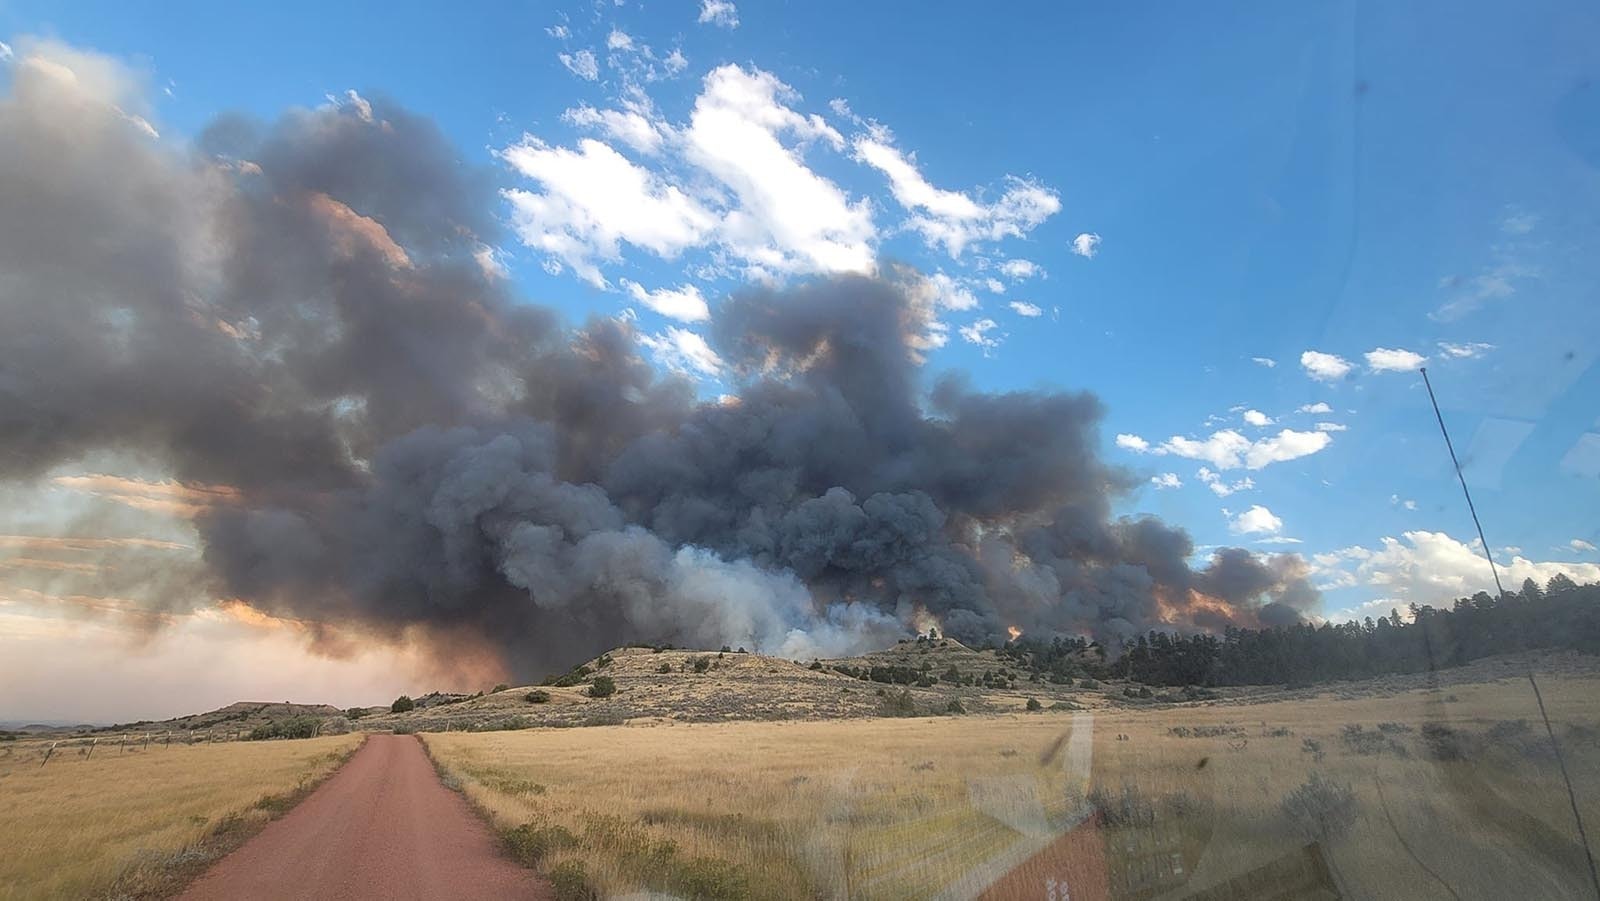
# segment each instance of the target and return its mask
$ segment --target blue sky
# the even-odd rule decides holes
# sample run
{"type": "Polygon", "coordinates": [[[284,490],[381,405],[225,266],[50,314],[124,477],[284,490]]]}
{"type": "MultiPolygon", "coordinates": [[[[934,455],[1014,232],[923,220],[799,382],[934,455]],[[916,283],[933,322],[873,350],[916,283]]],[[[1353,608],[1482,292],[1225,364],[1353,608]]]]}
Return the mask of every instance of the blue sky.
{"type": "Polygon", "coordinates": [[[1106,401],[1105,455],[1151,479],[1123,505],[1186,526],[1199,544],[1300,552],[1313,561],[1329,615],[1444,599],[1483,588],[1487,577],[1416,366],[1428,365],[1492,544],[1514,581],[1564,570],[1600,579],[1600,400],[1597,214],[1600,210],[1600,13],[1590,4],[1233,5],[945,4],[908,17],[895,4],[710,2],[428,5],[51,4],[2,0],[0,56],[19,58],[31,40],[53,39],[122,59],[147,77],[148,119],[163,141],[184,142],[229,110],[270,118],[286,109],[386,97],[434,120],[468,161],[487,167],[502,192],[504,232],[485,256],[528,296],[570,316],[635,314],[650,353],[719,394],[716,363],[694,339],[732,287],[896,260],[921,271],[942,330],[929,334],[926,373],[962,368],[985,388],[1086,387],[1106,401]]]}

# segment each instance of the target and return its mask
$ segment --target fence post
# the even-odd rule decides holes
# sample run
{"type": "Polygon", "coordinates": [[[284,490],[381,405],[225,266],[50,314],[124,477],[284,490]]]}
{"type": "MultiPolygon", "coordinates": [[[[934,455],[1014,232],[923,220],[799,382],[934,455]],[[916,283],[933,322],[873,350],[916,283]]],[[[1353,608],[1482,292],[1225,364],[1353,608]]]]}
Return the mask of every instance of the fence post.
{"type": "Polygon", "coordinates": [[[86,760],[90,758],[97,744],[98,737],[93,737],[91,741],[88,751],[85,756],[86,760]]]}
{"type": "Polygon", "coordinates": [[[47,763],[54,751],[58,743],[59,742],[52,742],[45,755],[41,763],[41,768],[47,763]]]}

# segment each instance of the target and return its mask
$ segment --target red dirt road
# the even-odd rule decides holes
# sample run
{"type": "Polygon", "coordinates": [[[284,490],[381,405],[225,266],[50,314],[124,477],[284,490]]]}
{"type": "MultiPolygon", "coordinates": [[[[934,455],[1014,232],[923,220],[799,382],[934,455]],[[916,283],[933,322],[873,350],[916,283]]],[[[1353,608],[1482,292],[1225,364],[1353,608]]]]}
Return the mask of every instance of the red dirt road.
{"type": "Polygon", "coordinates": [[[550,894],[536,875],[501,856],[492,832],[472,813],[462,797],[444,788],[416,738],[376,734],[328,780],[300,804],[215,865],[179,897],[185,901],[273,899],[546,899],[550,894]]]}

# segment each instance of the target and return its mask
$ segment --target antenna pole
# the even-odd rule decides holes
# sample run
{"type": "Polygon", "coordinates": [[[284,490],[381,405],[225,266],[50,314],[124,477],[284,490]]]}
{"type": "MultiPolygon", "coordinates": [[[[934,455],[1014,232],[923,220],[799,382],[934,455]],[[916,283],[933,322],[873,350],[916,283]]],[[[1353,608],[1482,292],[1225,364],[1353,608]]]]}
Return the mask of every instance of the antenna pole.
{"type": "MultiPolygon", "coordinates": [[[[1568,771],[1532,669],[1530,660],[1526,673],[1532,688],[1566,788],[1579,835],[1585,851],[1591,881],[1596,893],[1596,897],[1600,899],[1600,873],[1589,845],[1585,827],[1568,771]]],[[[1467,485],[1444,422],[1425,367],[1420,367],[1433,408],[1474,523],[1477,529],[1484,554],[1489,564],[1501,600],[1505,595],[1492,554],[1471,498],[1467,485]]]]}
{"type": "Polygon", "coordinates": [[[1420,370],[1449,453],[1453,465],[1464,494],[1468,508],[1477,530],[1484,555],[1489,564],[1497,590],[1497,595],[1503,597],[1505,593],[1500,581],[1498,570],[1493,558],[1460,465],[1444,422],[1425,367],[1420,370]]]}

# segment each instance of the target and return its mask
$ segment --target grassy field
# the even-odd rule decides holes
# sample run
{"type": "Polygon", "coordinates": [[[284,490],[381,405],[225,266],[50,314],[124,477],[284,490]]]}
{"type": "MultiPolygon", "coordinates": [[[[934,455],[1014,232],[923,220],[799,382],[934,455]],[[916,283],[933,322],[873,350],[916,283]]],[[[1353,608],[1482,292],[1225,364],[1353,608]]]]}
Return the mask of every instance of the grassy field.
{"type": "MultiPolygon", "coordinates": [[[[514,847],[543,870],[583,878],[606,894],[654,887],[702,897],[952,898],[1015,893],[1022,877],[1032,897],[1045,897],[1048,879],[1068,879],[1072,897],[1182,897],[1294,854],[1315,840],[1335,884],[1349,898],[1592,897],[1567,801],[1526,680],[1507,679],[1354,698],[1340,689],[1290,701],[1169,708],[906,719],[641,725],[425,736],[441,770],[503,829],[518,828],[514,847]],[[1321,780],[1292,812],[1283,803],[1315,774],[1321,780]]],[[[1588,822],[1600,824],[1600,753],[1596,679],[1568,677],[1542,683],[1588,822]]]]}
{"type": "Polygon", "coordinates": [[[286,809],[300,792],[332,771],[362,740],[359,734],[300,740],[119,748],[115,740],[101,742],[91,755],[83,744],[60,749],[41,766],[47,742],[24,741],[0,745],[0,881],[0,899],[127,897],[161,896],[185,878],[194,875],[265,821],[286,809]]]}

